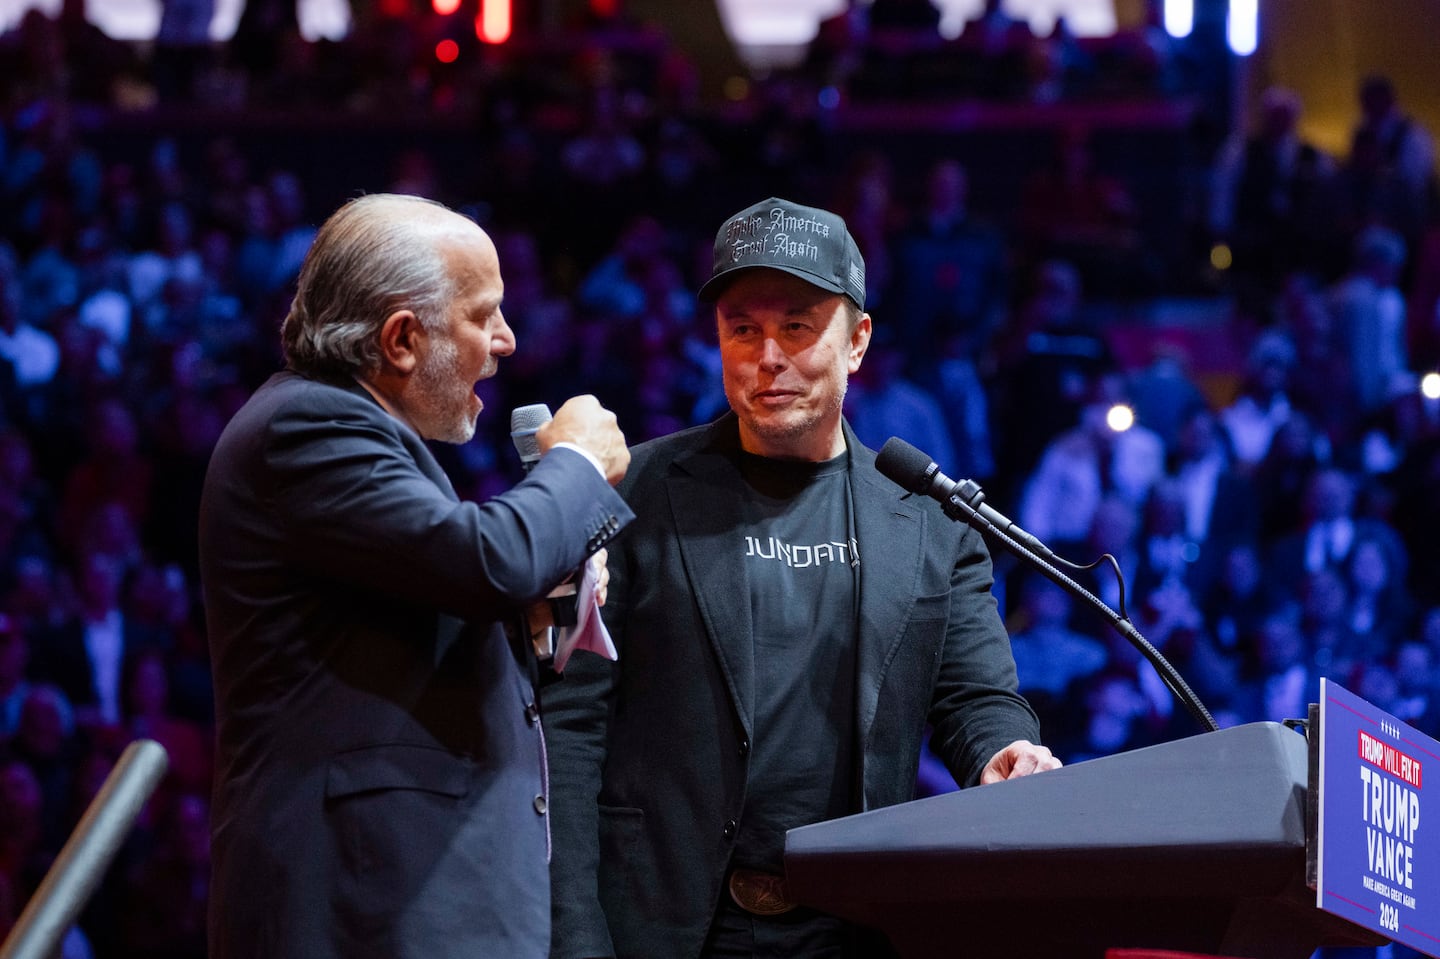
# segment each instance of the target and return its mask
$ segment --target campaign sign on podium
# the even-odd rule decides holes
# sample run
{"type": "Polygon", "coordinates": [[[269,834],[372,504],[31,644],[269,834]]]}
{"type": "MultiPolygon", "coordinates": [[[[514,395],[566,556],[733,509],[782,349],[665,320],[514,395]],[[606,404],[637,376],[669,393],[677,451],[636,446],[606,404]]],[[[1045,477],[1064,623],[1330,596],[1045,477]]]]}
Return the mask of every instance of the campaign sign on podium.
{"type": "Polygon", "coordinates": [[[1322,679],[1320,691],[1320,725],[1316,892],[1318,907],[1429,955],[1440,958],[1440,790],[1439,784],[1426,797],[1424,773],[1440,777],[1440,743],[1337,685],[1322,679]]]}

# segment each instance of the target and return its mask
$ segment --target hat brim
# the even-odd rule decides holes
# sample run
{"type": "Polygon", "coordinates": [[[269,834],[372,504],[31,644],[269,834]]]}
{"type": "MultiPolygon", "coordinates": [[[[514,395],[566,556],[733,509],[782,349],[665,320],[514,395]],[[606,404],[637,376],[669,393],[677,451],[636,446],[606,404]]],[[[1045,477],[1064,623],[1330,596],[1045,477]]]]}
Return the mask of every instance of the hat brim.
{"type": "Polygon", "coordinates": [[[803,280],[817,288],[849,297],[849,293],[838,284],[813,273],[796,268],[778,265],[762,264],[738,265],[713,276],[700,288],[696,298],[701,302],[714,303],[729,285],[743,273],[758,270],[772,270],[789,274],[803,280]]]}

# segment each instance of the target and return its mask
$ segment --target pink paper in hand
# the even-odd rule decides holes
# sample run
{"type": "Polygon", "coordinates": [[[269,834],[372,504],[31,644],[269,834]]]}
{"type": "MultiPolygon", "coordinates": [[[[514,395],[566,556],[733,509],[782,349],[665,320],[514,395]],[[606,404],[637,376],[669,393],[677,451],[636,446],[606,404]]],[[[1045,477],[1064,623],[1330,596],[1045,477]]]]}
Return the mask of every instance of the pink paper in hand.
{"type": "Polygon", "coordinates": [[[618,653],[600,614],[596,593],[600,569],[598,557],[592,556],[585,564],[582,577],[577,592],[577,621],[574,627],[561,628],[554,658],[554,670],[561,673],[574,650],[587,650],[613,661],[618,659],[618,653]]]}

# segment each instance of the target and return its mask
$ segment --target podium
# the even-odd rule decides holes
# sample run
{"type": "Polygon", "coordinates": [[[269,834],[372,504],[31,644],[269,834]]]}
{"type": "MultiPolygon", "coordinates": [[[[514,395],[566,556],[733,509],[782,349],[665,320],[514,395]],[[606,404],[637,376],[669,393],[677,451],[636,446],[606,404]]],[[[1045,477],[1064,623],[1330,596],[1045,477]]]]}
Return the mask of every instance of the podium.
{"type": "Polygon", "coordinates": [[[784,861],[790,895],[800,903],[883,932],[903,957],[1003,957],[1013,959],[1102,959],[1106,948],[1151,948],[1263,959],[1306,959],[1317,947],[1385,943],[1374,934],[1317,908],[1305,878],[1310,748],[1304,736],[1277,723],[1252,723],[1079,763],[1033,776],[937,796],[788,831],[784,861]]]}

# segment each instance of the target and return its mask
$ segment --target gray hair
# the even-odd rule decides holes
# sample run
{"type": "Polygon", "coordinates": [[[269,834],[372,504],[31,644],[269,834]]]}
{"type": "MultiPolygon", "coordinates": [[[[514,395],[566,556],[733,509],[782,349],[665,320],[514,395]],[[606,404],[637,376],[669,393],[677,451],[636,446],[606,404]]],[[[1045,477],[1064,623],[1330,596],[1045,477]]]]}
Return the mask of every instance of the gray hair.
{"type": "Polygon", "coordinates": [[[302,266],[292,306],[280,329],[287,367],[309,375],[341,375],[374,372],[381,364],[379,333],[386,318],[397,310],[410,309],[428,331],[443,328],[448,307],[456,291],[442,251],[442,241],[463,234],[470,222],[439,203],[419,197],[393,194],[370,194],[348,201],[322,224],[302,266]]]}

